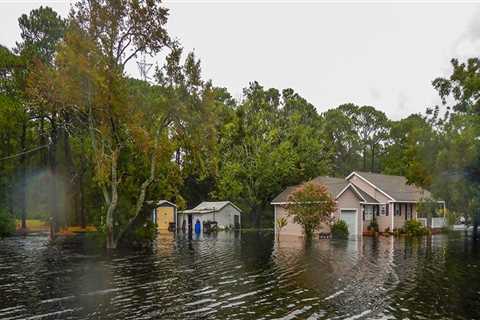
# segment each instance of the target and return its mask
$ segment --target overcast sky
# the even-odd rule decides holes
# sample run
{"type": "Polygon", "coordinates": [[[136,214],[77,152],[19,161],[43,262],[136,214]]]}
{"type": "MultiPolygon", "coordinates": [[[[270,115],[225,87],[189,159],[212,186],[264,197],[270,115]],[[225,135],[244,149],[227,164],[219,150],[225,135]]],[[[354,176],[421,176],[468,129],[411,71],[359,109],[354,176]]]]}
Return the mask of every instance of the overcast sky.
{"type": "MultiPolygon", "coordinates": [[[[167,1],[166,5],[170,8],[170,16],[167,28],[171,35],[179,39],[187,51],[193,50],[202,61],[203,76],[212,79],[217,86],[227,87],[234,97],[239,98],[244,87],[250,82],[256,80],[266,87],[293,88],[317,107],[320,112],[347,102],[363,105],[372,105],[385,112],[390,118],[398,119],[417,112],[424,112],[425,108],[440,103],[437,95],[430,83],[435,77],[448,75],[450,70],[449,60],[453,57],[462,58],[480,54],[480,5],[473,3],[458,4],[410,3],[328,3],[317,1],[305,1],[298,3],[291,1],[226,1],[167,1]]],[[[20,37],[17,18],[42,4],[51,6],[62,15],[67,15],[70,1],[11,1],[0,0],[0,19],[1,23],[0,44],[13,47],[20,37]]],[[[131,75],[138,76],[137,65],[133,63],[127,67],[131,75]]]]}

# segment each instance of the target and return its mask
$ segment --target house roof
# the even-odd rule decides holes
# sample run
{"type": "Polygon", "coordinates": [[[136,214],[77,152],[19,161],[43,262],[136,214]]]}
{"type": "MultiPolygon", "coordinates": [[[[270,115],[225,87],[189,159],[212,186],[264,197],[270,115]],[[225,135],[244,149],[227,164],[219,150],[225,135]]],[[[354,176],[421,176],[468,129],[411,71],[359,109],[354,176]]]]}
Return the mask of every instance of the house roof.
{"type": "Polygon", "coordinates": [[[149,205],[153,205],[157,207],[166,206],[164,205],[170,206],[177,207],[176,204],[173,203],[169,201],[165,200],[161,200],[157,201],[147,201],[145,202],[149,205]]]}
{"type": "Polygon", "coordinates": [[[396,201],[410,201],[415,202],[419,201],[424,198],[431,198],[431,193],[427,190],[423,189],[414,185],[409,184],[406,178],[402,176],[389,175],[367,172],[354,172],[346,178],[349,179],[354,173],[372,184],[391,197],[396,201]]]}
{"type": "MultiPolygon", "coordinates": [[[[351,183],[343,178],[337,178],[325,176],[320,176],[315,178],[310,181],[311,182],[323,185],[326,187],[332,197],[336,198],[339,194],[342,191],[351,183]]],[[[271,201],[272,204],[279,204],[288,202],[290,196],[296,189],[300,188],[303,184],[292,186],[288,187],[271,201]]]]}
{"type": "Polygon", "coordinates": [[[241,209],[236,206],[236,205],[229,201],[218,201],[216,202],[203,202],[198,205],[192,209],[182,211],[179,213],[206,213],[217,212],[221,210],[228,205],[232,205],[235,209],[241,212],[241,209]]]}
{"type": "Polygon", "coordinates": [[[366,203],[372,204],[379,203],[376,199],[372,197],[364,191],[357,187],[356,188],[356,189],[361,195],[365,200],[366,203]]]}

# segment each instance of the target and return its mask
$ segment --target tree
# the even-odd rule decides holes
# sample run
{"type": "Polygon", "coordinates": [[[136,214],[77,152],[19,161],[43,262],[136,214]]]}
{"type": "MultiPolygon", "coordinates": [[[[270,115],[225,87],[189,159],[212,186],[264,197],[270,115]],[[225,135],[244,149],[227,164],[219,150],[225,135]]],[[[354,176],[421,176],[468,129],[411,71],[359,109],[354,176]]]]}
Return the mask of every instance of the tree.
{"type": "Polygon", "coordinates": [[[400,175],[405,176],[409,183],[415,184],[421,187],[430,189],[435,169],[435,165],[438,139],[437,135],[431,126],[424,117],[418,114],[413,114],[406,118],[398,121],[392,122],[388,142],[385,149],[386,151],[382,158],[383,172],[387,174],[400,175]]]}
{"type": "Polygon", "coordinates": [[[305,183],[290,195],[286,207],[288,214],[294,218],[294,222],[299,224],[303,227],[305,236],[309,239],[317,229],[318,230],[322,223],[326,223],[330,222],[331,214],[335,211],[336,205],[325,186],[313,183],[305,183]]]}
{"type": "MultiPolygon", "coordinates": [[[[359,135],[363,153],[363,170],[368,170],[372,172],[376,172],[376,168],[375,161],[377,154],[381,153],[382,144],[387,137],[389,128],[389,124],[386,115],[382,112],[377,110],[373,107],[369,106],[364,106],[357,108],[353,107],[354,124],[359,135]],[[370,151],[370,166],[368,169],[367,160],[368,158],[367,153],[368,148],[370,151]]],[[[342,106],[338,107],[342,109],[342,106]]]]}
{"type": "Polygon", "coordinates": [[[277,236],[277,240],[279,240],[282,229],[286,227],[288,223],[286,217],[280,217],[276,220],[277,236]]]}
{"type": "Polygon", "coordinates": [[[321,134],[318,115],[310,104],[291,90],[284,90],[282,96],[277,89],[265,89],[255,81],[244,92],[245,97],[241,104],[236,108],[236,116],[222,128],[220,138],[220,149],[219,172],[215,191],[211,194],[218,199],[229,199],[239,204],[245,212],[250,212],[249,219],[254,226],[259,227],[264,217],[268,217],[271,224],[271,217],[268,213],[270,200],[285,187],[328,172],[329,168],[328,157],[325,144],[320,138],[321,134]]]}
{"type": "Polygon", "coordinates": [[[427,111],[431,118],[432,123],[442,130],[442,135],[441,147],[438,153],[437,162],[437,179],[433,183],[437,194],[444,196],[447,201],[447,206],[451,209],[462,212],[466,215],[471,215],[473,221],[479,221],[478,217],[474,217],[480,206],[480,145],[479,141],[480,135],[480,58],[471,58],[464,62],[460,62],[456,59],[451,60],[453,70],[451,75],[447,78],[437,78],[432,83],[442,99],[442,104],[447,108],[443,119],[439,119],[439,106],[427,111]]]}
{"type": "MultiPolygon", "coordinates": [[[[21,146],[24,151],[26,147],[26,132],[30,121],[35,125],[39,124],[39,144],[43,146],[50,142],[48,152],[43,158],[43,165],[48,167],[50,174],[50,210],[56,227],[60,219],[56,184],[58,163],[57,158],[57,144],[60,132],[66,134],[64,129],[66,125],[64,116],[56,110],[56,106],[48,105],[28,98],[28,80],[39,64],[46,66],[52,66],[57,46],[63,37],[66,29],[66,21],[50,8],[42,7],[32,10],[29,15],[23,14],[18,20],[21,33],[22,41],[17,43],[16,51],[25,61],[26,66],[21,85],[23,104],[25,112],[25,120],[22,125],[21,146]],[[49,121],[49,129],[46,134],[45,121],[49,121]]],[[[26,190],[25,182],[26,178],[26,157],[21,157],[20,162],[22,174],[20,181],[23,196],[20,201],[22,214],[22,228],[26,228],[26,208],[25,204],[26,190]]]]}
{"type": "Polygon", "coordinates": [[[322,124],[323,135],[330,149],[329,153],[331,158],[330,162],[333,164],[333,175],[344,177],[353,171],[361,168],[361,149],[359,137],[354,127],[352,118],[348,116],[343,112],[337,108],[331,109],[322,114],[323,119],[322,124]]]}

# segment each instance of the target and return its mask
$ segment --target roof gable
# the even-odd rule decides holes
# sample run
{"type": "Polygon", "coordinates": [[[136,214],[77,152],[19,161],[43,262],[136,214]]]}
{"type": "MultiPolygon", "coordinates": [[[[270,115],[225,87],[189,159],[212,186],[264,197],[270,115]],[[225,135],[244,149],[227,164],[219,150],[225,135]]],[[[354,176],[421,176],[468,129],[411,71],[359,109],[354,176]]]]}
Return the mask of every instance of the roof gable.
{"type": "Polygon", "coordinates": [[[431,197],[431,193],[429,191],[413,185],[410,185],[405,177],[401,176],[389,175],[367,172],[353,172],[346,179],[350,179],[354,174],[368,183],[387,196],[393,201],[407,201],[416,202],[422,199],[431,197]]]}

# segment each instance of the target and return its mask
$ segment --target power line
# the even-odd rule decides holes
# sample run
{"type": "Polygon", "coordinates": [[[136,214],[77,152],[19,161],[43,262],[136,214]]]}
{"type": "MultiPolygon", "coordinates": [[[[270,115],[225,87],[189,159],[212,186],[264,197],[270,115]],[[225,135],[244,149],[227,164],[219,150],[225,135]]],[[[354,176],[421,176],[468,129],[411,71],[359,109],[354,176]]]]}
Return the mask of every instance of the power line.
{"type": "Polygon", "coordinates": [[[12,155],[2,158],[0,158],[0,161],[6,160],[18,157],[22,155],[37,151],[38,150],[45,148],[49,146],[49,144],[47,144],[42,146],[41,146],[25,151],[22,152],[17,154],[12,155]]]}

